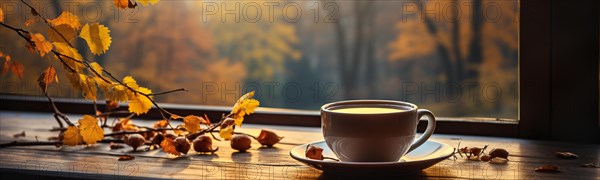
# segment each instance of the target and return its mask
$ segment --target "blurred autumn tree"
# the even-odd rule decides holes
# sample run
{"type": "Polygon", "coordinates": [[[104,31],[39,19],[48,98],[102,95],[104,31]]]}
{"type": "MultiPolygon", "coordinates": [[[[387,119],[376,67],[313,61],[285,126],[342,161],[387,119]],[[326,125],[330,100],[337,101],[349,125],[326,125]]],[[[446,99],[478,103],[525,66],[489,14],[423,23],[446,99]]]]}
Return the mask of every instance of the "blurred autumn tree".
{"type": "MultiPolygon", "coordinates": [[[[410,12],[416,12],[416,16],[396,22],[396,27],[399,33],[394,41],[389,44],[390,52],[387,58],[392,61],[406,61],[436,53],[438,62],[434,65],[441,69],[431,81],[437,81],[445,84],[482,83],[496,83],[507,91],[516,84],[517,62],[518,29],[515,16],[517,9],[516,3],[511,1],[417,1],[404,7],[406,11],[410,8],[410,12]],[[426,7],[433,9],[440,8],[450,13],[422,13],[426,7]]],[[[473,103],[460,103],[463,107],[478,108],[482,105],[489,106],[489,104],[481,103],[479,98],[473,103]]],[[[495,101],[493,109],[500,109],[501,101],[495,101]]],[[[504,96],[504,101],[513,101],[513,96],[504,96]]],[[[467,114],[472,109],[462,110],[461,114],[467,114]]]]}
{"type": "MultiPolygon", "coordinates": [[[[114,43],[114,49],[107,59],[129,59],[128,63],[107,60],[107,66],[124,73],[127,72],[137,77],[139,81],[146,82],[153,85],[152,89],[165,90],[175,86],[187,87],[193,93],[202,93],[202,88],[199,82],[214,82],[230,84],[242,82],[246,75],[246,70],[240,62],[233,62],[219,56],[213,35],[194,14],[195,8],[186,4],[195,2],[177,1],[175,2],[162,3],[152,7],[156,11],[161,11],[161,13],[146,13],[142,10],[136,18],[142,20],[136,23],[115,23],[113,27],[118,34],[114,35],[123,37],[122,41],[114,43]],[[178,33],[164,33],[166,32],[180,32],[178,33]]],[[[162,101],[184,103],[194,103],[207,102],[213,105],[230,105],[237,99],[223,99],[219,96],[208,96],[203,100],[201,94],[195,94],[184,98],[174,95],[168,95],[156,98],[162,101]]],[[[216,89],[216,94],[221,93],[220,89],[216,89]]]]}
{"type": "MultiPolygon", "coordinates": [[[[256,1],[203,1],[198,5],[198,9],[202,8],[202,4],[213,3],[217,5],[220,10],[216,15],[208,15],[204,14],[207,18],[205,23],[208,28],[215,36],[216,47],[221,56],[235,62],[243,62],[247,67],[248,75],[247,79],[253,81],[263,81],[284,80],[283,78],[275,79],[276,75],[285,74],[284,64],[287,59],[294,60],[298,60],[303,54],[294,47],[299,40],[296,34],[296,30],[293,25],[283,20],[282,9],[285,1],[275,0],[260,0],[256,1]],[[240,11],[236,15],[226,14],[225,9],[236,9],[240,11]],[[273,14],[270,14],[265,4],[269,4],[273,5],[273,14]],[[245,6],[247,10],[242,10],[245,6]],[[260,7],[259,11],[255,10],[260,7]]],[[[289,13],[302,13],[300,12],[286,12],[289,13]]]]}

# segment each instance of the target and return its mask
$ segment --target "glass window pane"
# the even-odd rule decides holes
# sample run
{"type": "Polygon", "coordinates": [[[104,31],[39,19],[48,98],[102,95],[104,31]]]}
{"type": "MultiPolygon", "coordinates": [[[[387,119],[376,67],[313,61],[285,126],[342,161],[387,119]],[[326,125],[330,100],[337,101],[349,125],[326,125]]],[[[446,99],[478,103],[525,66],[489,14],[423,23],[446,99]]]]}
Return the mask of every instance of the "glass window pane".
{"type": "MultiPolygon", "coordinates": [[[[243,92],[254,90],[263,107],[271,107],[316,110],[324,103],[349,99],[388,99],[408,101],[431,110],[439,116],[452,117],[481,117],[517,119],[518,101],[518,22],[519,2],[515,0],[490,0],[480,1],[458,0],[440,0],[360,1],[356,0],[322,1],[301,0],[231,1],[164,0],[153,6],[139,6],[132,10],[116,10],[112,1],[78,1],[69,3],[58,1],[36,1],[47,17],[56,17],[57,12],[73,8],[83,22],[99,22],[111,29],[112,43],[106,55],[96,56],[90,53],[84,39],[77,39],[74,43],[83,56],[96,61],[119,78],[131,75],[141,84],[157,92],[186,87],[190,91],[154,97],[158,102],[203,105],[231,105],[243,92]]],[[[25,74],[22,80],[10,73],[2,77],[1,92],[31,95],[41,95],[35,79],[48,64],[63,67],[48,55],[44,58],[28,53],[24,41],[7,29],[0,27],[1,52],[10,52],[12,58],[25,65],[25,74]]],[[[2,1],[7,23],[22,27],[31,16],[15,0],[2,1]]],[[[52,96],[82,98],[81,94],[71,87],[61,68],[58,68],[60,85],[50,87],[52,96]]],[[[43,29],[43,23],[34,23],[30,29],[43,29]]]]}

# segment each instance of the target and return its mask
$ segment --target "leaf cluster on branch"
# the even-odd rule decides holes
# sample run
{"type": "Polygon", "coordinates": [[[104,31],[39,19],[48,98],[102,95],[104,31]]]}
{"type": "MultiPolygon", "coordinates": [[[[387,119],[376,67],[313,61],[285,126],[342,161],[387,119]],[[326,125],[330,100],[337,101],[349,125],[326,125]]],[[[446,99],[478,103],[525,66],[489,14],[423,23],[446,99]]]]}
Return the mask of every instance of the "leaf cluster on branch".
{"type": "MultiPolygon", "coordinates": [[[[67,79],[73,87],[81,91],[83,97],[94,102],[95,115],[85,115],[75,123],[71,122],[67,116],[60,111],[47,91],[49,85],[59,81],[55,68],[51,64],[42,72],[37,80],[40,87],[54,109],[54,117],[62,130],[57,138],[60,142],[40,142],[39,145],[64,145],[69,146],[86,145],[90,146],[100,142],[124,142],[135,150],[139,147],[146,145],[150,148],[159,147],[165,152],[175,155],[186,154],[191,147],[190,140],[199,147],[193,147],[199,152],[215,152],[218,148],[212,149],[212,139],[220,140],[211,133],[219,132],[220,137],[226,140],[235,139],[234,134],[238,134],[242,139],[252,137],[263,145],[271,146],[283,139],[270,131],[264,131],[257,137],[241,133],[234,133],[235,126],[241,126],[245,116],[252,114],[259,105],[259,101],[253,98],[255,92],[250,92],[242,96],[234,105],[230,113],[222,116],[219,122],[212,124],[206,115],[203,117],[194,115],[182,116],[172,113],[160,107],[154,100],[154,96],[187,90],[182,88],[164,92],[154,93],[149,89],[139,85],[133,77],[127,76],[121,79],[117,78],[97,63],[81,56],[78,51],[71,43],[77,36],[86,42],[92,55],[100,55],[106,53],[112,41],[108,27],[98,23],[86,23],[83,27],[78,16],[65,10],[56,18],[48,19],[40,14],[36,9],[25,1],[20,1],[27,6],[35,17],[40,18],[48,27],[45,35],[40,31],[25,29],[37,21],[25,20],[24,27],[18,28],[10,25],[5,21],[3,12],[0,7],[0,25],[15,32],[19,36],[26,41],[26,47],[31,53],[38,54],[43,58],[48,54],[53,54],[55,59],[63,65],[67,79]],[[154,106],[164,118],[154,123],[153,127],[145,127],[136,125],[130,120],[133,116],[147,113],[154,106]],[[96,102],[99,98],[99,93],[105,94],[106,108],[103,113],[97,109],[96,102]],[[107,123],[109,115],[125,113],[130,115],[120,118],[110,127],[107,123]],[[128,111],[116,111],[120,103],[128,103],[128,111]],[[179,121],[183,122],[173,127],[171,121],[179,121]],[[104,133],[105,128],[111,128],[112,133],[104,133]],[[62,122],[68,125],[65,129],[62,122]]],[[[23,73],[23,67],[7,53],[0,52],[0,58],[5,58],[3,72],[10,70],[21,78],[23,73]]],[[[156,4],[159,0],[114,0],[114,5],[121,9],[135,8],[138,4],[147,5],[156,4]]],[[[232,148],[242,151],[250,147],[248,141],[244,141],[244,149],[238,149],[237,141],[232,141],[232,148]]],[[[29,142],[22,143],[16,142],[0,145],[0,147],[36,144],[29,142]]]]}

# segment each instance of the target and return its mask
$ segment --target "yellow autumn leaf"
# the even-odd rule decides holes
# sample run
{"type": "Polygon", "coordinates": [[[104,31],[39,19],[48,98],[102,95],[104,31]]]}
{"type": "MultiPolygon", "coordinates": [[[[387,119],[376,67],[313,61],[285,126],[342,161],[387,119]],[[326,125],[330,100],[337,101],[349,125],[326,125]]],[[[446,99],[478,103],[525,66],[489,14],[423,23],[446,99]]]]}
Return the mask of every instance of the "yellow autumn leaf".
{"type": "Polygon", "coordinates": [[[183,125],[189,133],[197,133],[200,129],[200,123],[206,121],[201,117],[192,115],[188,115],[190,116],[187,116],[183,119],[184,125],[183,125]]]}
{"type": "Polygon", "coordinates": [[[62,24],[62,25],[55,26],[52,28],[48,28],[48,34],[50,41],[55,42],[63,42],[65,43],[70,41],[75,37],[77,33],[75,29],[66,24],[62,24]],[[64,40],[63,38],[64,36],[64,40]],[[66,42],[65,40],[66,38],[66,42]]]}
{"type": "Polygon", "coordinates": [[[248,115],[254,113],[255,110],[259,105],[260,104],[258,100],[254,99],[247,99],[242,102],[243,112],[245,112],[245,115],[248,115]]]}
{"type": "MultiPolygon", "coordinates": [[[[103,70],[103,68],[96,62],[92,62],[89,64],[93,71],[97,72],[98,74],[102,74],[103,70]]],[[[96,75],[95,73],[94,75],[96,75]]]]}
{"type": "Polygon", "coordinates": [[[128,95],[129,93],[126,87],[122,85],[114,83],[113,84],[112,83],[108,89],[108,91],[106,94],[106,98],[109,100],[120,102],[125,102],[129,100],[129,96],[128,95]]]}
{"type": "Polygon", "coordinates": [[[220,137],[226,140],[230,140],[232,137],[234,133],[233,125],[230,125],[225,128],[220,128],[219,133],[220,137]]]}
{"type": "Polygon", "coordinates": [[[79,124],[81,131],[81,135],[83,139],[88,145],[90,144],[94,144],[98,141],[102,140],[104,137],[104,132],[102,128],[98,125],[98,119],[92,116],[88,115],[84,115],[83,117],[84,118],[79,120],[79,124]]]}
{"type": "Polygon", "coordinates": [[[104,92],[107,97],[107,99],[110,99],[108,94],[110,90],[113,85],[113,83],[110,79],[103,76],[103,69],[97,62],[93,62],[89,64],[91,68],[91,71],[93,70],[94,72],[89,72],[92,74],[95,81],[99,88],[104,92]]]}
{"type": "Polygon", "coordinates": [[[64,133],[63,140],[63,144],[66,145],[73,146],[77,145],[81,142],[83,141],[82,137],[80,134],[80,130],[78,127],[74,126],[69,126],[65,132],[64,133]]]}
{"type": "Polygon", "coordinates": [[[94,100],[96,100],[97,96],[97,91],[95,78],[87,76],[83,74],[79,74],[80,78],[80,82],[81,90],[85,99],[94,100]]]}
{"type": "Polygon", "coordinates": [[[164,152],[177,156],[181,155],[180,154],[176,149],[174,140],[170,138],[165,138],[160,144],[164,152]]]}
{"type": "Polygon", "coordinates": [[[140,87],[139,86],[134,78],[130,76],[127,76],[123,78],[123,83],[128,86],[132,88],[132,89],[136,89],[140,87]]]}
{"type": "Polygon", "coordinates": [[[71,47],[66,43],[58,42],[53,42],[55,43],[51,43],[55,46],[57,52],[63,55],[69,57],[61,57],[65,62],[66,64],[72,68],[77,72],[80,72],[84,67],[83,63],[77,62],[82,60],[82,56],[78,53],[77,49],[75,49],[71,47]]]}
{"type": "Polygon", "coordinates": [[[40,54],[41,57],[43,57],[49,52],[53,49],[53,47],[52,43],[48,42],[43,35],[39,33],[34,33],[36,34],[32,34],[31,39],[35,44],[36,48],[40,54]]]}
{"type": "MultiPolygon", "coordinates": [[[[135,93],[129,100],[129,111],[138,115],[146,113],[150,110],[153,104],[151,100],[147,97],[139,93],[135,93]]],[[[136,90],[138,91],[145,94],[152,94],[152,90],[142,87],[140,87],[136,90]]],[[[149,97],[152,98],[152,96],[149,97]]]]}
{"type": "Polygon", "coordinates": [[[111,31],[106,27],[98,23],[91,24],[93,25],[86,24],[82,29],[79,36],[84,39],[87,43],[93,55],[99,55],[105,53],[109,48],[112,41],[112,40],[109,33],[111,31]]]}
{"type": "Polygon", "coordinates": [[[260,104],[258,100],[252,98],[254,94],[254,90],[242,96],[236,103],[232,109],[231,114],[232,114],[234,119],[235,119],[235,125],[240,126],[242,126],[242,123],[245,115],[250,115],[248,114],[254,113],[255,110],[259,105],[260,104]]]}
{"type": "Polygon", "coordinates": [[[247,99],[249,99],[253,97],[255,92],[254,91],[250,91],[252,92],[247,93],[240,97],[236,103],[236,105],[235,103],[232,109],[231,114],[235,114],[240,110],[242,102],[247,99]]]}
{"type": "Polygon", "coordinates": [[[238,116],[234,116],[234,124],[241,127],[242,123],[243,123],[244,117],[245,116],[242,115],[238,116]]]}
{"type": "Polygon", "coordinates": [[[157,3],[159,0],[138,0],[138,2],[139,2],[143,5],[145,6],[151,4],[153,5],[157,3]]]}
{"type": "Polygon", "coordinates": [[[69,12],[65,11],[63,11],[60,16],[54,19],[53,19],[47,21],[54,26],[65,25],[67,25],[72,28],[78,31],[81,26],[81,24],[78,17],[75,15],[69,12]]]}

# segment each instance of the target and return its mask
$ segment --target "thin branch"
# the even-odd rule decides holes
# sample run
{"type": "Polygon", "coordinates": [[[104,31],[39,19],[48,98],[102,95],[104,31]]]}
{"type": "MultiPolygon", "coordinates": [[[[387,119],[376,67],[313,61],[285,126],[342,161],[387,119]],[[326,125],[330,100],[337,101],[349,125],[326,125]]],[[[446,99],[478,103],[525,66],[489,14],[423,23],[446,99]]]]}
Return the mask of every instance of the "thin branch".
{"type": "MultiPolygon", "coordinates": [[[[4,143],[0,144],[0,148],[3,148],[17,146],[44,146],[53,145],[58,147],[63,145],[63,142],[61,141],[11,141],[13,142],[4,143]]],[[[124,141],[119,139],[104,139],[97,142],[98,143],[124,143],[124,141]]]]}
{"type": "Polygon", "coordinates": [[[111,112],[107,112],[96,115],[96,117],[105,116],[109,116],[115,114],[132,114],[128,111],[109,111],[111,112]]]}
{"type": "Polygon", "coordinates": [[[181,89],[177,89],[163,92],[148,94],[152,96],[159,95],[167,94],[176,92],[181,91],[188,91],[188,90],[184,88],[179,88],[181,89]]]}
{"type": "MultiPolygon", "coordinates": [[[[61,112],[59,110],[56,105],[52,99],[48,94],[46,91],[43,91],[45,95],[51,104],[53,108],[55,117],[57,120],[58,122],[58,118],[56,117],[59,117],[64,121],[70,126],[74,126],[74,125],[68,118],[68,117],[61,112]]],[[[59,126],[62,127],[63,127],[62,123],[59,123],[59,126]]]]}
{"type": "Polygon", "coordinates": [[[137,134],[150,132],[154,132],[166,130],[184,130],[186,129],[178,128],[148,128],[150,129],[139,131],[121,131],[110,133],[104,134],[105,137],[110,136],[115,136],[131,134],[137,134]]]}
{"type": "Polygon", "coordinates": [[[49,27],[50,28],[60,36],[70,47],[74,47],[60,32],[51,25],[49,24],[48,20],[39,13],[38,13],[36,9],[23,0],[21,0],[21,2],[28,6],[34,14],[35,15],[41,18],[49,27]]]}

